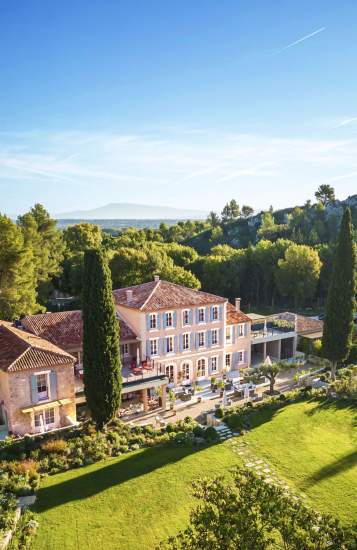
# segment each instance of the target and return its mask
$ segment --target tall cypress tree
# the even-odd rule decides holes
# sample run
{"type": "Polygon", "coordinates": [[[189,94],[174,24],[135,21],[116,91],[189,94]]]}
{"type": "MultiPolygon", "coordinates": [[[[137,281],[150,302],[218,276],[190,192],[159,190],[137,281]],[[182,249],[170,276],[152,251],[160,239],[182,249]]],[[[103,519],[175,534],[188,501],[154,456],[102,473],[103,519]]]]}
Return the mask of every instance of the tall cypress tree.
{"type": "Polygon", "coordinates": [[[326,309],[326,316],[324,324],[322,345],[323,345],[323,355],[331,361],[331,374],[333,380],[335,378],[337,363],[343,361],[347,358],[351,344],[353,329],[353,318],[355,306],[355,276],[356,262],[350,209],[346,207],[341,223],[339,234],[338,242],[335,254],[332,275],[327,298],[326,309]]]}
{"type": "Polygon", "coordinates": [[[121,367],[119,349],[119,325],[116,317],[111,285],[111,278],[109,266],[102,250],[92,249],[85,252],[82,303],[83,329],[83,350],[84,388],[87,402],[92,418],[99,428],[112,419],[120,406],[121,398],[121,367]]]}

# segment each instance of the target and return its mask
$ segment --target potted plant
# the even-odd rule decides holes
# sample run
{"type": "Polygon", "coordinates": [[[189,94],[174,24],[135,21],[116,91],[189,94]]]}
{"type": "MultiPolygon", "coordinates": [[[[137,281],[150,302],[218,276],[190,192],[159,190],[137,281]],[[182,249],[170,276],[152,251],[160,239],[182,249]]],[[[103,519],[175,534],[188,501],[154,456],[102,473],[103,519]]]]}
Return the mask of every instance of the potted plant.
{"type": "MultiPolygon", "coordinates": [[[[196,384],[195,388],[195,392],[198,392],[202,391],[203,388],[198,384],[196,384]]],[[[202,401],[202,397],[200,396],[197,397],[197,402],[200,403],[202,401]]]]}
{"type": "Polygon", "coordinates": [[[169,394],[170,410],[173,410],[174,408],[174,403],[176,398],[174,393],[172,389],[170,389],[169,394]]]}
{"type": "Polygon", "coordinates": [[[225,388],[225,384],[224,380],[220,380],[222,381],[219,381],[218,386],[220,390],[220,397],[223,397],[224,389],[225,388]]]}
{"type": "Polygon", "coordinates": [[[212,376],[211,379],[211,391],[214,392],[217,390],[216,377],[212,376]]]}

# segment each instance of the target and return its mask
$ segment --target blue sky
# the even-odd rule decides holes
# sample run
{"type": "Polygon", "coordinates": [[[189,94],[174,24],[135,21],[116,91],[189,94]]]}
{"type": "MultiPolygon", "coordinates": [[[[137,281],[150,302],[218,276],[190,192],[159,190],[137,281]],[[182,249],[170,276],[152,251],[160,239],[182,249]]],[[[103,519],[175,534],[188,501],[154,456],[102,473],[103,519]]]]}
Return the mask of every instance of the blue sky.
{"type": "Polygon", "coordinates": [[[111,202],[134,202],[219,210],[230,197],[257,208],[278,207],[305,202],[321,183],[332,183],[340,199],[357,192],[357,3],[353,1],[311,0],[307,1],[171,0],[62,1],[58,2],[4,0],[1,4],[0,31],[0,171],[1,211],[14,214],[24,211],[35,202],[42,202],[52,213],[99,206],[111,202]]]}

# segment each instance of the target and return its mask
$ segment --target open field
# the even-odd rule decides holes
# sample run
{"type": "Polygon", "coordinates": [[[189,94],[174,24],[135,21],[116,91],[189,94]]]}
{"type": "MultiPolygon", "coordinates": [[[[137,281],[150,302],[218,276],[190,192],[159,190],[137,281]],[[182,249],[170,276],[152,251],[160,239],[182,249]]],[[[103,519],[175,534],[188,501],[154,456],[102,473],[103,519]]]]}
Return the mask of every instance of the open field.
{"type": "MultiPolygon", "coordinates": [[[[40,526],[34,546],[35,550],[110,549],[122,550],[154,549],[157,542],[185,526],[193,501],[190,494],[190,482],[202,474],[210,475],[219,474],[238,464],[240,459],[229,444],[219,444],[200,450],[181,447],[154,447],[47,478],[40,489],[37,508],[40,526]]],[[[357,521],[357,503],[354,497],[357,484],[357,452],[356,413],[348,404],[325,406],[315,402],[303,402],[287,406],[274,413],[263,412],[255,417],[255,426],[245,437],[249,449],[257,457],[265,458],[288,483],[293,489],[304,492],[317,509],[337,515],[343,522],[357,521]]]]}

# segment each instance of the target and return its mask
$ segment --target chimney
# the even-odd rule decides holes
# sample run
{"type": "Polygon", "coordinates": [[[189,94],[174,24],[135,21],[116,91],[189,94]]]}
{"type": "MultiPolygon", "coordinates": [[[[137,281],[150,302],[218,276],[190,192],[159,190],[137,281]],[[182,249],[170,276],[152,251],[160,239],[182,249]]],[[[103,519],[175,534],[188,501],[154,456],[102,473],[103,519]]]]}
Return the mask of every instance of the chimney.
{"type": "Polygon", "coordinates": [[[133,297],[133,291],[131,290],[126,290],[126,298],[128,303],[130,303],[132,301],[133,297]]]}
{"type": "Polygon", "coordinates": [[[241,302],[241,298],[236,298],[235,301],[235,307],[237,312],[240,312],[241,311],[240,306],[241,302]]]}
{"type": "Polygon", "coordinates": [[[159,282],[160,278],[159,275],[155,275],[154,278],[154,282],[157,282],[155,283],[159,282]]]}

